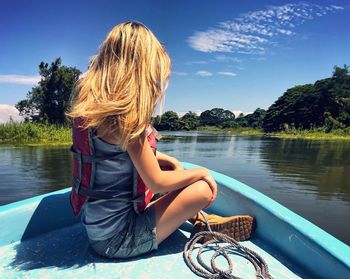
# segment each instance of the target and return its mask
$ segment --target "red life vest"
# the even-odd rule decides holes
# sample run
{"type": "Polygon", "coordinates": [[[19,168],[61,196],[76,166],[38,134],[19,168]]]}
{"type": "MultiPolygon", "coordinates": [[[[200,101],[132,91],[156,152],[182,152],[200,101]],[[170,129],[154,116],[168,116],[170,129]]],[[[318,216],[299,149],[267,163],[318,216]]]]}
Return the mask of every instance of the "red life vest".
{"type": "MultiPolygon", "coordinates": [[[[110,156],[99,156],[95,155],[95,151],[92,139],[94,133],[92,128],[85,129],[81,128],[83,122],[83,118],[76,118],[73,122],[73,135],[72,133],[73,143],[70,149],[73,154],[73,165],[72,186],[72,190],[70,194],[70,202],[73,209],[74,215],[78,215],[88,198],[101,199],[111,199],[132,202],[134,209],[138,214],[142,212],[150,201],[153,196],[152,193],[142,180],[135,167],[133,169],[133,180],[132,184],[133,190],[133,194],[131,199],[116,198],[117,194],[109,191],[95,190],[93,188],[94,182],[95,166],[96,162],[117,157],[123,153],[122,151],[116,153],[110,156]]],[[[156,142],[159,138],[157,131],[149,124],[146,130],[147,138],[152,149],[156,152],[156,142]]]]}

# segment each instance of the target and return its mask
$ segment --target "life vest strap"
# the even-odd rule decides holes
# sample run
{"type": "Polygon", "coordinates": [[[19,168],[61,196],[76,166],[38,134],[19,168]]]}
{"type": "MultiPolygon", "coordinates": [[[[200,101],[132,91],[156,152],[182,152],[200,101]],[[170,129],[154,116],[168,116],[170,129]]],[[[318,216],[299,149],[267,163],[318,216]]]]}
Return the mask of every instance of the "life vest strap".
{"type": "Polygon", "coordinates": [[[87,155],[82,154],[82,153],[77,150],[74,149],[73,145],[71,145],[70,150],[73,154],[74,158],[80,162],[85,163],[89,163],[101,161],[109,159],[113,159],[116,158],[122,154],[124,153],[122,152],[118,152],[111,155],[105,156],[87,155]]]}
{"type": "Polygon", "coordinates": [[[144,200],[144,196],[142,195],[134,199],[130,198],[120,198],[116,192],[111,192],[99,190],[93,190],[89,188],[84,187],[80,187],[79,182],[79,180],[73,177],[72,182],[72,184],[76,190],[77,193],[82,195],[88,197],[96,199],[112,199],[116,201],[137,202],[144,200]]]}

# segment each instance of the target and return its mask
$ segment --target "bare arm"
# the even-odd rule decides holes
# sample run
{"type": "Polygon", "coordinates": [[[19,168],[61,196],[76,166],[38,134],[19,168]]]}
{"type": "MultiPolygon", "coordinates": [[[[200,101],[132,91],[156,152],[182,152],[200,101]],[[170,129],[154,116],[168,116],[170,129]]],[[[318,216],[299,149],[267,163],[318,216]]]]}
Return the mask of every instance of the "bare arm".
{"type": "Polygon", "coordinates": [[[208,171],[203,168],[197,168],[186,170],[162,171],[156,158],[146,138],[140,138],[131,143],[127,146],[127,151],[136,169],[145,183],[154,194],[168,192],[183,188],[209,175],[208,171]]]}
{"type": "Polygon", "coordinates": [[[168,155],[157,150],[156,153],[156,157],[161,168],[162,167],[170,167],[172,171],[173,170],[183,170],[183,168],[180,162],[174,157],[168,155]]]}

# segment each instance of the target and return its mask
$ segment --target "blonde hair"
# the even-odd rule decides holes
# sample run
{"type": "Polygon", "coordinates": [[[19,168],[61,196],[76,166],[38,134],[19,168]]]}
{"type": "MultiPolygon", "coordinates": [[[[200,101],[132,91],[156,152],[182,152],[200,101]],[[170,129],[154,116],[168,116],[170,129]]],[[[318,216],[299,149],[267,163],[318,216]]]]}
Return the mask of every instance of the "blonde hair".
{"type": "Polygon", "coordinates": [[[143,133],[150,121],[158,101],[163,101],[163,97],[168,84],[171,68],[171,61],[163,46],[146,26],[141,23],[128,21],[117,25],[112,29],[99,47],[98,54],[92,57],[87,73],[78,80],[73,91],[71,101],[71,111],[65,114],[73,119],[80,117],[84,119],[84,128],[94,127],[95,128],[102,127],[100,136],[118,136],[122,149],[126,150],[127,145],[143,133]]]}

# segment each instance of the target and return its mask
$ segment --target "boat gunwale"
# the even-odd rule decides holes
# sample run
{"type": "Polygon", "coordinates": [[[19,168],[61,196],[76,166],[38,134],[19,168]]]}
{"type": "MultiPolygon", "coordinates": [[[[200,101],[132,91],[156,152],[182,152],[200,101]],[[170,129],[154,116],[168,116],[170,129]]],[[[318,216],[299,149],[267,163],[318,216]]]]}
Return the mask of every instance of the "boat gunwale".
{"type": "MultiPolygon", "coordinates": [[[[249,186],[233,178],[221,173],[208,169],[208,170],[213,176],[216,181],[221,184],[252,202],[255,203],[266,210],[276,218],[292,227],[294,229],[299,232],[311,242],[312,242],[328,253],[349,269],[350,274],[350,247],[338,239],[319,227],[271,198],[249,186]]],[[[197,168],[202,166],[186,162],[181,162],[185,169],[197,168]]]]}

